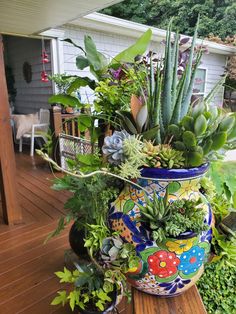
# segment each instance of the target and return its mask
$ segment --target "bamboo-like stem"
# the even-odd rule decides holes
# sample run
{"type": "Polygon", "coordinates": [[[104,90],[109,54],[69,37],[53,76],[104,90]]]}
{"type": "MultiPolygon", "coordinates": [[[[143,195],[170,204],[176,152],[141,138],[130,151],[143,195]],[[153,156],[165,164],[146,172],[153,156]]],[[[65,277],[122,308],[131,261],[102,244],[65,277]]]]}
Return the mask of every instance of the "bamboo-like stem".
{"type": "Polygon", "coordinates": [[[138,184],[126,178],[120,176],[116,174],[110,172],[106,169],[102,170],[98,170],[85,174],[81,172],[71,172],[61,167],[51,158],[45,153],[44,153],[40,150],[36,150],[37,154],[42,157],[45,161],[49,162],[55,169],[72,176],[81,179],[90,177],[98,174],[107,175],[111,176],[124,181],[137,187],[137,188],[142,190],[148,193],[148,191],[144,188],[138,184]]]}

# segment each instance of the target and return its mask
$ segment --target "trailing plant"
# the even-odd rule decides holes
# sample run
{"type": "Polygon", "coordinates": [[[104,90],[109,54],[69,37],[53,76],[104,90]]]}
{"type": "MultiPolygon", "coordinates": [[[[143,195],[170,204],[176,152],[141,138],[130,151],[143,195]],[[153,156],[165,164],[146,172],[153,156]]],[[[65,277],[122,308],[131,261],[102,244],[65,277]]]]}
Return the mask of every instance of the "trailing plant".
{"type": "Polygon", "coordinates": [[[226,264],[222,265],[220,261],[208,264],[205,268],[203,275],[197,283],[197,286],[202,298],[204,304],[208,314],[231,314],[236,313],[236,306],[235,302],[236,296],[236,292],[235,288],[236,284],[236,273],[235,268],[230,266],[226,264]]]}
{"type": "Polygon", "coordinates": [[[107,214],[106,210],[109,205],[109,202],[116,198],[119,192],[119,182],[112,180],[108,177],[99,175],[86,178],[78,178],[68,175],[54,180],[54,184],[52,188],[58,191],[67,190],[72,192],[72,196],[68,198],[68,199],[64,205],[66,211],[66,215],[60,218],[56,230],[49,234],[48,239],[59,234],[65,227],[69,223],[74,220],[77,221],[78,228],[83,228],[87,226],[99,223],[105,220],[107,214]]]}

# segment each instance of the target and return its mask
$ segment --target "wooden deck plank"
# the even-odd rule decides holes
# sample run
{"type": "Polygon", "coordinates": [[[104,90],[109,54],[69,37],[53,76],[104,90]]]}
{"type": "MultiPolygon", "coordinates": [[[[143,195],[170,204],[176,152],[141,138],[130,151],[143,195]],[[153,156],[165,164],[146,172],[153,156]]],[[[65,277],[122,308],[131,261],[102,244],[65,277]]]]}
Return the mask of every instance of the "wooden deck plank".
{"type": "Polygon", "coordinates": [[[207,314],[196,286],[193,286],[182,294],[178,296],[170,298],[162,298],[158,297],[138,291],[137,289],[133,289],[134,309],[134,314],[195,314],[207,314]]]}

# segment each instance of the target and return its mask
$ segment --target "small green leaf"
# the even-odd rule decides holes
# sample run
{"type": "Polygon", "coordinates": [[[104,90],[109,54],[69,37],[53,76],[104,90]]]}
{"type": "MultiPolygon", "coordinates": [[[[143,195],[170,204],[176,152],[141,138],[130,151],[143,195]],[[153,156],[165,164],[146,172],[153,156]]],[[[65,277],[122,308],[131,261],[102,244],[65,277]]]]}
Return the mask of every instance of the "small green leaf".
{"type": "Polygon", "coordinates": [[[186,147],[184,143],[180,141],[175,141],[177,142],[173,142],[175,143],[173,144],[175,149],[179,150],[180,151],[185,151],[186,149],[186,147]]]}
{"type": "Polygon", "coordinates": [[[203,162],[203,158],[202,154],[201,154],[198,152],[189,152],[188,155],[188,162],[190,166],[196,167],[200,166],[203,162]]]}
{"type": "Polygon", "coordinates": [[[212,144],[211,149],[214,150],[218,150],[226,143],[227,137],[227,133],[225,132],[221,132],[214,134],[212,138],[213,143],[212,144]]]}
{"type": "Polygon", "coordinates": [[[67,90],[67,94],[71,94],[73,92],[77,90],[81,87],[89,86],[90,87],[93,89],[95,89],[95,81],[90,79],[91,78],[85,77],[78,77],[71,83],[67,90]]]}
{"type": "Polygon", "coordinates": [[[206,130],[207,128],[207,121],[204,115],[202,114],[198,116],[195,121],[194,126],[194,133],[198,136],[202,135],[206,130]]]}
{"type": "Polygon", "coordinates": [[[92,122],[92,120],[90,116],[84,115],[81,114],[77,119],[78,125],[79,130],[82,132],[86,131],[90,126],[91,128],[92,122]]]}
{"type": "Polygon", "coordinates": [[[193,129],[194,121],[193,117],[189,116],[185,116],[182,120],[181,122],[182,126],[186,129],[184,130],[192,131],[193,129]]]}
{"type": "Polygon", "coordinates": [[[169,194],[173,194],[179,190],[181,186],[181,184],[179,182],[175,181],[168,184],[168,192],[169,194]]]}
{"type": "Polygon", "coordinates": [[[67,301],[67,293],[64,289],[63,291],[59,291],[57,292],[58,294],[59,295],[52,300],[51,305],[57,305],[62,303],[63,307],[67,301]]]}
{"type": "Polygon", "coordinates": [[[219,130],[222,131],[227,131],[231,130],[231,129],[234,125],[235,121],[235,117],[232,115],[224,117],[219,126],[219,130]]]}
{"type": "Polygon", "coordinates": [[[89,66],[89,62],[87,58],[81,55],[78,55],[76,58],[76,65],[78,69],[82,70],[89,66]]]}
{"type": "Polygon", "coordinates": [[[196,146],[196,138],[194,134],[190,131],[185,131],[183,134],[183,141],[187,148],[193,147],[196,146]]]}
{"type": "Polygon", "coordinates": [[[210,152],[213,141],[210,139],[209,139],[204,143],[203,147],[203,151],[204,155],[206,155],[210,152]]]}

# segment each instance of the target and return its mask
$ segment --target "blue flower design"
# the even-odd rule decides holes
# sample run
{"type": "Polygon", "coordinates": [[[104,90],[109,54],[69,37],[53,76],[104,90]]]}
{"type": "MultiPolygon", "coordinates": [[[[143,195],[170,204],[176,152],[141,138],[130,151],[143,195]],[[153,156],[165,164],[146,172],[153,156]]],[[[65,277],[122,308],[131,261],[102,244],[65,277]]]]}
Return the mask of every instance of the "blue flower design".
{"type": "Polygon", "coordinates": [[[160,287],[164,287],[164,290],[169,292],[171,294],[175,293],[177,289],[177,288],[181,289],[186,285],[190,283],[191,281],[190,279],[186,280],[183,280],[179,278],[176,278],[173,282],[167,283],[166,282],[162,283],[159,284],[160,287]]]}
{"type": "Polygon", "coordinates": [[[183,272],[183,274],[188,275],[195,272],[202,266],[204,259],[205,254],[205,250],[202,248],[198,246],[193,246],[191,249],[186,252],[183,253],[180,257],[180,263],[178,267],[179,270],[183,272]]]}

